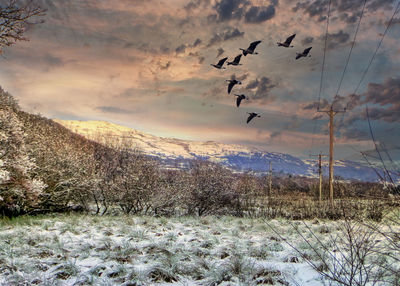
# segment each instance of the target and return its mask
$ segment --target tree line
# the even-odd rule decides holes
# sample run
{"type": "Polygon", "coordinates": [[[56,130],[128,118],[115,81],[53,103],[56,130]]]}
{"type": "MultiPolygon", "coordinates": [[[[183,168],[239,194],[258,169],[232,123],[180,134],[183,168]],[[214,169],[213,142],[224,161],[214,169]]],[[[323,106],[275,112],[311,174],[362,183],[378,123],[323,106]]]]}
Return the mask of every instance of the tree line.
{"type": "MultiPolygon", "coordinates": [[[[297,204],[301,202],[307,207],[319,208],[314,201],[317,196],[317,183],[314,179],[284,175],[275,175],[271,178],[267,175],[259,176],[249,173],[235,173],[219,164],[200,160],[193,160],[187,170],[165,168],[159,161],[131,148],[129,142],[112,142],[101,144],[70,131],[52,120],[22,111],[13,97],[2,89],[0,91],[0,214],[7,216],[26,214],[75,210],[92,211],[97,214],[104,214],[117,210],[127,214],[139,214],[164,215],[185,214],[202,216],[211,214],[254,215],[258,212],[270,215],[296,215],[296,209],[303,208],[297,204]]],[[[373,197],[388,198],[388,192],[379,184],[358,182],[349,184],[338,182],[336,187],[339,197],[348,198],[373,197]]],[[[307,210],[309,216],[316,215],[314,211],[307,210]]]]}

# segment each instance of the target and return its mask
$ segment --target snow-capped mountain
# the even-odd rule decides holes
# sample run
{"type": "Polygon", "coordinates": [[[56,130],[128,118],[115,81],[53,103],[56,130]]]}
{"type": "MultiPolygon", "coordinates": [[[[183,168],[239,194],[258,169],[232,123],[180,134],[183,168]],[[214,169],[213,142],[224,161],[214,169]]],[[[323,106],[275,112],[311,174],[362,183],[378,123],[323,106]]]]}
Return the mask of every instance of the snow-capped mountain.
{"type": "MultiPolygon", "coordinates": [[[[268,172],[270,161],[274,173],[282,173],[312,177],[317,177],[317,170],[316,161],[312,160],[302,160],[296,157],[286,154],[274,152],[268,152],[257,148],[233,144],[226,144],[209,141],[203,142],[184,140],[179,139],[158,137],[123,126],[103,121],[91,121],[61,120],[55,119],[55,121],[75,132],[84,136],[89,139],[108,144],[116,144],[125,143],[132,148],[136,148],[145,154],[156,157],[169,167],[187,167],[190,161],[194,159],[204,159],[220,163],[238,172],[250,170],[256,172],[268,172]]],[[[345,179],[355,179],[365,181],[377,181],[378,177],[371,168],[357,162],[349,161],[338,161],[335,161],[334,171],[335,175],[345,179]]],[[[326,168],[324,168],[325,174],[327,174],[326,168]]]]}

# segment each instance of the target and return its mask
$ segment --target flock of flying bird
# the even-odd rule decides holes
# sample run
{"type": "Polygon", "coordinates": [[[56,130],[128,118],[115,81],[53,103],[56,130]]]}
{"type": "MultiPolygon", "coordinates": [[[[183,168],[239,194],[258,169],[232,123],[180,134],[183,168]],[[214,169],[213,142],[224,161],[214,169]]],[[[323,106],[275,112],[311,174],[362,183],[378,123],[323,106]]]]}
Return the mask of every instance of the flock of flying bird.
{"type": "MultiPolygon", "coordinates": [[[[248,54],[259,54],[255,50],[258,44],[262,42],[259,40],[251,43],[247,49],[239,49],[242,50],[242,54],[237,55],[232,62],[227,61],[227,65],[231,65],[236,66],[241,65],[240,62],[242,55],[245,56],[248,54]]],[[[277,42],[277,45],[286,48],[293,47],[291,44],[296,35],[295,33],[287,38],[284,42],[277,42]]],[[[236,84],[242,85],[241,81],[235,79],[225,80],[229,82],[227,91],[229,95],[236,84]]],[[[228,60],[228,56],[224,58],[219,60],[217,64],[212,64],[210,65],[218,69],[226,69],[223,64],[228,60]]],[[[300,53],[296,53],[295,60],[299,59],[302,57],[312,56],[308,54],[313,47],[308,47],[304,51],[300,53]]],[[[233,94],[237,97],[236,102],[237,107],[239,107],[243,99],[248,99],[248,96],[241,94],[233,94]]],[[[247,125],[254,117],[261,117],[260,115],[254,112],[250,112],[247,121],[247,125]]]]}

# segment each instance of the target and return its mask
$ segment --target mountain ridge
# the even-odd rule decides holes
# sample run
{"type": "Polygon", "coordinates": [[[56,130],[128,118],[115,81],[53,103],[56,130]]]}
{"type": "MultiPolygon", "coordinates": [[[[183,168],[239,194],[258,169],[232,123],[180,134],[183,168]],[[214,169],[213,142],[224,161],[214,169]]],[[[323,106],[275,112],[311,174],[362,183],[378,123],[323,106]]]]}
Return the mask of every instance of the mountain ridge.
{"type": "MultiPolygon", "coordinates": [[[[317,171],[316,161],[308,159],[301,159],[288,154],[276,152],[269,152],[256,147],[252,147],[236,144],[229,144],[212,141],[195,141],[164,137],[160,137],[153,135],[127,127],[105,121],[99,121],[95,120],[87,121],[53,119],[54,121],[75,132],[87,138],[104,144],[108,144],[114,139],[116,144],[123,142],[132,148],[137,148],[145,154],[157,158],[164,164],[170,167],[184,168],[188,166],[191,160],[199,159],[203,159],[222,164],[238,172],[251,171],[258,173],[265,173],[269,171],[269,162],[271,162],[274,173],[279,173],[312,177],[317,177],[317,171]]],[[[342,160],[336,160],[334,167],[335,175],[344,179],[353,179],[363,181],[378,181],[379,179],[374,171],[368,166],[357,162],[342,160]]],[[[322,171],[327,175],[327,169],[325,166],[322,171]]]]}

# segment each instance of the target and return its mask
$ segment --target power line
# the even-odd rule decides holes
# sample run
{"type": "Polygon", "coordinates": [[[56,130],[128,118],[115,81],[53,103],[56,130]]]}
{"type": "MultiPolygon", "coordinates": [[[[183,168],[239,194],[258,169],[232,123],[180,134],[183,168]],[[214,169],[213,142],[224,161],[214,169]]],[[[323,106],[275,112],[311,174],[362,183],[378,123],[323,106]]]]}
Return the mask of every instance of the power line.
{"type": "MultiPolygon", "coordinates": [[[[397,4],[396,8],[388,23],[384,32],[382,35],[380,40],[371,58],[358,83],[353,93],[351,94],[356,94],[362,83],[364,79],[376,56],[391,25],[395,16],[399,11],[400,4],[400,0],[399,0],[397,4]]],[[[340,120],[340,121],[337,132],[338,134],[340,129],[343,123],[345,114],[343,114],[340,120]]],[[[346,105],[346,109],[348,108],[349,102],[346,105]]]]}
{"type": "MultiPolygon", "coordinates": [[[[318,97],[318,103],[317,110],[321,109],[320,108],[321,92],[322,94],[323,80],[324,76],[325,64],[326,56],[327,42],[329,27],[329,23],[331,8],[331,0],[329,0],[328,6],[327,25],[326,23],[325,36],[324,45],[323,60],[321,70],[320,84],[319,88],[318,97]]],[[[315,133],[316,133],[317,123],[317,118],[313,119],[315,123],[314,124],[313,131],[312,140],[309,152],[309,153],[311,157],[311,149],[313,149],[315,133]]]]}
{"type": "Polygon", "coordinates": [[[331,4],[331,0],[329,0],[328,7],[327,23],[326,27],[324,45],[324,49],[322,66],[321,70],[320,85],[318,97],[318,109],[317,107],[318,111],[320,107],[320,99],[322,91],[323,81],[324,72],[325,66],[326,52],[327,46],[327,42],[329,26],[330,12],[331,4]]]}
{"type": "Polygon", "coordinates": [[[345,64],[343,72],[336,92],[336,95],[339,95],[339,92],[347,69],[348,65],[352,52],[353,49],[355,45],[356,39],[359,29],[364,12],[367,0],[365,0],[362,9],[361,14],[359,20],[354,36],[353,40],[348,56],[346,60],[346,64],[345,64]]]}
{"type": "Polygon", "coordinates": [[[381,38],[378,44],[376,49],[371,58],[367,67],[363,73],[361,78],[357,85],[356,89],[354,90],[353,94],[357,94],[356,93],[361,85],[372,63],[376,56],[378,51],[381,46],[384,39],[395,16],[399,11],[400,3],[400,1],[399,1],[395,10],[381,38]]]}

